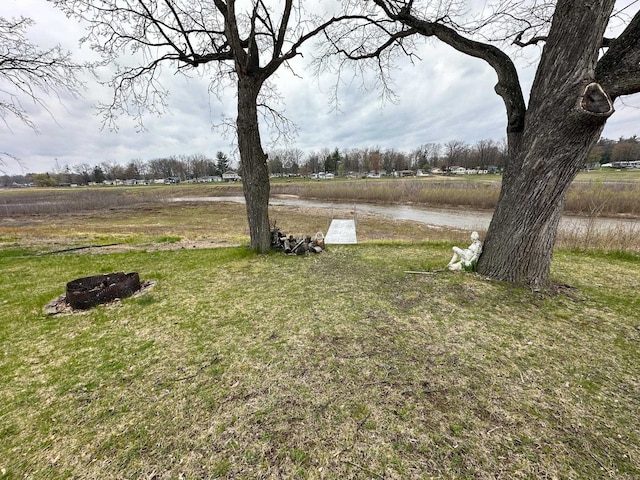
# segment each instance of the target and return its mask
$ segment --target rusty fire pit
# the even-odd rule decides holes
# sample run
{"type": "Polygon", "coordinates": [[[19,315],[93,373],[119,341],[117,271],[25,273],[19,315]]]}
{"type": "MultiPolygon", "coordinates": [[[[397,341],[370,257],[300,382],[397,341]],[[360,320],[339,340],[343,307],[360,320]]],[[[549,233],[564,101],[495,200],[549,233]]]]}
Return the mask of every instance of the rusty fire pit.
{"type": "Polygon", "coordinates": [[[76,279],[67,283],[66,290],[66,302],[74,309],[87,309],[102,303],[106,303],[114,300],[117,298],[124,298],[130,296],[141,288],[139,276],[137,272],[128,273],[119,272],[103,275],[98,275],[76,279]]]}

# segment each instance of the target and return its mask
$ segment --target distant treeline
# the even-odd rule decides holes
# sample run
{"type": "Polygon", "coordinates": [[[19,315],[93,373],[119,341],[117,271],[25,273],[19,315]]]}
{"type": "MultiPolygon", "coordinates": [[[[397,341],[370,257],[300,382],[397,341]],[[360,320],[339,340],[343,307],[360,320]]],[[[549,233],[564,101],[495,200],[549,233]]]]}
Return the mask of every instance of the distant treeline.
{"type": "MultiPolygon", "coordinates": [[[[296,148],[276,149],[268,152],[268,164],[271,175],[308,175],[321,172],[333,173],[337,175],[355,174],[362,175],[368,172],[430,171],[436,168],[444,171],[457,167],[501,170],[508,163],[508,154],[505,141],[481,140],[472,145],[456,140],[445,143],[427,143],[409,152],[392,149],[385,150],[378,148],[325,149],[308,153],[296,148]]],[[[176,178],[182,181],[220,176],[232,166],[229,158],[224,152],[217,152],[215,159],[202,154],[173,156],[149,160],[133,159],[126,164],[104,161],[96,165],[86,163],[55,168],[50,172],[0,177],[0,185],[4,186],[34,184],[40,186],[53,186],[63,184],[84,184],[120,180],[176,178]]],[[[618,140],[602,138],[590,152],[585,167],[593,168],[612,162],[640,160],[640,139],[635,135],[628,138],[622,137],[618,140]]]]}
{"type": "Polygon", "coordinates": [[[605,138],[601,138],[589,154],[587,161],[593,165],[601,165],[614,162],[619,162],[640,161],[640,139],[635,135],[628,138],[621,137],[618,141],[605,138]]]}

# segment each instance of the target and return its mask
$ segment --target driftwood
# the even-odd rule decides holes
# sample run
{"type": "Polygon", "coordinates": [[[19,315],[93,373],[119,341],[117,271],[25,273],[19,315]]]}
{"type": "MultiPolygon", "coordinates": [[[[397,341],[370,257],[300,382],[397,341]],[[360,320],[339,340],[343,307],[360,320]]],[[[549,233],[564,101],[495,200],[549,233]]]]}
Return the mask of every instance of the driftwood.
{"type": "Polygon", "coordinates": [[[286,235],[277,227],[275,221],[271,230],[271,244],[272,248],[284,251],[284,253],[292,255],[304,255],[309,252],[314,253],[320,253],[325,249],[324,244],[324,235],[318,231],[313,239],[310,235],[303,237],[295,237],[292,235],[286,235]]]}

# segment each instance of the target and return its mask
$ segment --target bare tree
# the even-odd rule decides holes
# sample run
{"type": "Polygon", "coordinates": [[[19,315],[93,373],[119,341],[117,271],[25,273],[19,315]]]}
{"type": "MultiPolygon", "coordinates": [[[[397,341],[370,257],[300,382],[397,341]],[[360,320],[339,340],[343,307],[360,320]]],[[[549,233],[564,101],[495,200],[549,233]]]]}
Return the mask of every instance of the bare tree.
{"type": "Polygon", "coordinates": [[[494,90],[504,100],[507,122],[508,164],[504,174],[499,202],[486,236],[483,253],[478,262],[478,272],[493,278],[540,287],[548,282],[553,249],[567,189],[583,165],[590,149],[597,141],[607,120],[614,112],[613,101],[619,97],[640,92],[640,12],[624,19],[634,1],[629,1],[615,9],[615,0],[536,2],[499,2],[484,11],[492,12],[489,18],[480,18],[471,24],[458,15],[459,2],[423,2],[411,0],[373,0],[362,7],[370,20],[350,29],[358,38],[355,45],[344,32],[330,32],[327,36],[335,51],[353,60],[372,60],[384,74],[398,50],[412,55],[410,38],[436,38],[464,54],[483,60],[493,68],[499,80],[494,90]],[[532,45],[543,45],[534,81],[526,104],[515,64],[506,53],[505,43],[522,48],[532,45]],[[622,27],[617,38],[606,38],[604,34],[613,15],[622,27]],[[395,27],[379,23],[384,20],[396,21],[395,27]]]}
{"type": "Polygon", "coordinates": [[[428,172],[437,160],[440,148],[440,144],[428,143],[419,146],[410,153],[410,156],[413,169],[427,169],[428,172]]]}
{"type": "Polygon", "coordinates": [[[104,121],[109,125],[121,111],[135,115],[140,120],[145,113],[163,111],[167,92],[159,82],[160,68],[164,65],[185,73],[208,65],[212,80],[211,91],[228,96],[228,86],[237,89],[237,117],[235,123],[240,159],[240,173],[243,183],[252,248],[264,252],[270,248],[270,229],[268,217],[269,180],[267,159],[262,146],[259,128],[259,106],[270,118],[283,119],[276,110],[268,105],[265,93],[272,91],[268,81],[281,67],[291,68],[289,62],[297,56],[302,45],[339,19],[332,17],[327,19],[306,10],[302,2],[287,0],[282,2],[219,0],[49,0],[68,14],[79,17],[88,23],[87,41],[109,61],[114,61],[126,53],[134,53],[139,62],[136,66],[121,67],[112,78],[113,101],[103,109],[104,121]]]}
{"type": "Polygon", "coordinates": [[[489,139],[484,139],[476,142],[474,149],[474,157],[475,166],[482,169],[487,167],[488,165],[492,163],[492,159],[496,158],[497,148],[494,141],[489,139]]]}
{"type": "Polygon", "coordinates": [[[429,144],[422,145],[421,148],[424,153],[424,157],[427,159],[429,167],[432,167],[436,165],[439,159],[441,151],[441,145],[436,143],[427,143],[429,144]]]}
{"type": "Polygon", "coordinates": [[[640,142],[635,135],[628,139],[621,138],[615,145],[612,150],[611,157],[611,162],[632,161],[636,161],[640,160],[640,142]]]}
{"type": "Polygon", "coordinates": [[[73,171],[77,178],[78,183],[84,184],[88,184],[90,182],[93,169],[88,163],[81,163],[73,166],[73,171]]]}
{"type": "Polygon", "coordinates": [[[463,166],[466,154],[468,148],[467,144],[461,141],[457,140],[452,140],[444,144],[444,157],[446,164],[446,168],[449,172],[453,166],[463,166]]]}
{"type": "Polygon", "coordinates": [[[212,169],[211,167],[215,168],[213,160],[209,159],[205,155],[201,154],[194,154],[190,156],[191,158],[191,163],[192,167],[191,176],[197,180],[201,178],[209,175],[209,171],[212,169]]]}
{"type": "Polygon", "coordinates": [[[307,158],[306,165],[309,173],[317,173],[321,172],[323,168],[322,166],[321,153],[315,152],[310,152],[307,158]]]}
{"type": "MultiPolygon", "coordinates": [[[[50,111],[43,97],[58,96],[64,92],[75,95],[82,89],[83,85],[77,77],[83,67],[73,62],[68,52],[64,52],[59,45],[44,50],[29,41],[26,36],[27,28],[35,23],[30,19],[23,17],[11,19],[0,17],[0,118],[9,129],[10,119],[17,120],[37,132],[37,127],[30,117],[24,102],[30,102],[42,109],[50,111]]],[[[18,158],[8,152],[0,152],[0,167],[5,166],[7,160],[20,162],[18,158]]]]}

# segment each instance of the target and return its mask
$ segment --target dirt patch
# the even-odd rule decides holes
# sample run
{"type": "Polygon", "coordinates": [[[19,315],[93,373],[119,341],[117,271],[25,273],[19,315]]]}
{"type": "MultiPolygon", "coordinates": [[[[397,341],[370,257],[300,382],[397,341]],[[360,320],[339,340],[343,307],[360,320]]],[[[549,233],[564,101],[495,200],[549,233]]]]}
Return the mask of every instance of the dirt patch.
{"type": "Polygon", "coordinates": [[[222,239],[206,239],[204,240],[183,240],[175,242],[144,244],[123,244],[113,245],[102,248],[88,248],[85,253],[97,254],[104,253],[116,253],[134,251],[144,251],[148,252],[177,250],[188,249],[201,249],[238,246],[241,244],[222,239]]]}

